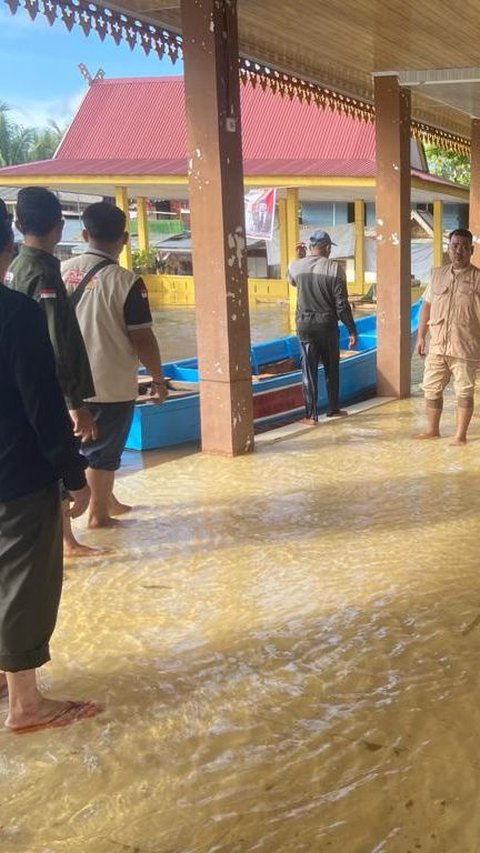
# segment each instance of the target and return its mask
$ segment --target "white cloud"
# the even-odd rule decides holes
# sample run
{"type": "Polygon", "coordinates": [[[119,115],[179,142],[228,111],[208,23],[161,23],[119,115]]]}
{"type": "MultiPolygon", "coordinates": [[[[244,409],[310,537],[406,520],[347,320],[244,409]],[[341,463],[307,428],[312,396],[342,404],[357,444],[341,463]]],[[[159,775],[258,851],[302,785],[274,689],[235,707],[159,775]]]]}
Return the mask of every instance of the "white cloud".
{"type": "Polygon", "coordinates": [[[61,126],[69,124],[72,120],[85,94],[85,87],[79,91],[62,97],[42,100],[38,98],[32,99],[22,98],[22,105],[17,107],[13,104],[10,104],[9,118],[20,125],[32,127],[45,127],[51,119],[61,126]]]}

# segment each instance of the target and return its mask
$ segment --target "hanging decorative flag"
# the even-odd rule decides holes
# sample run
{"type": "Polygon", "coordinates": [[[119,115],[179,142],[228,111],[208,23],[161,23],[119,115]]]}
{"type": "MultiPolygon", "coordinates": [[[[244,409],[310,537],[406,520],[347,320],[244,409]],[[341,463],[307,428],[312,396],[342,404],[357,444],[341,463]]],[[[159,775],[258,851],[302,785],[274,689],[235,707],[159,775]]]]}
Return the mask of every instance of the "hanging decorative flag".
{"type": "Polygon", "coordinates": [[[246,232],[247,237],[257,239],[268,240],[272,240],[275,215],[276,189],[269,189],[257,189],[249,191],[245,196],[245,210],[246,232]]]}

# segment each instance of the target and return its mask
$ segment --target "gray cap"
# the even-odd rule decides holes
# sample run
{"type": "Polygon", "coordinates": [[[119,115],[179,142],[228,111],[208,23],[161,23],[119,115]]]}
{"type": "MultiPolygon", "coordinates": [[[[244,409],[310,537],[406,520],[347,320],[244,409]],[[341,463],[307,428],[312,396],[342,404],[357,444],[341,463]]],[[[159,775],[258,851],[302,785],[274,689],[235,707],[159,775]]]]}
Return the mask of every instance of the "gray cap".
{"type": "Polygon", "coordinates": [[[311,246],[330,245],[336,245],[331,239],[330,235],[326,231],[322,230],[315,230],[310,236],[309,241],[311,246]]]}

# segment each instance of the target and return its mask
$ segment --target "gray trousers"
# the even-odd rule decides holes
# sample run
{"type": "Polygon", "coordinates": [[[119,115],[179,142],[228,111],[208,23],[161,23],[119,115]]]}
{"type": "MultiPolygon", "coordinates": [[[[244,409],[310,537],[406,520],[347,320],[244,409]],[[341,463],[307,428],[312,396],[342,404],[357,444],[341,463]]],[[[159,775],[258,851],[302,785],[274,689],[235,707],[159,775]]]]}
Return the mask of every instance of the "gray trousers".
{"type": "Polygon", "coordinates": [[[62,587],[63,570],[62,523],[58,481],[38,491],[6,503],[0,503],[0,668],[8,672],[16,672],[39,667],[50,659],[49,644],[56,622],[62,587]]]}

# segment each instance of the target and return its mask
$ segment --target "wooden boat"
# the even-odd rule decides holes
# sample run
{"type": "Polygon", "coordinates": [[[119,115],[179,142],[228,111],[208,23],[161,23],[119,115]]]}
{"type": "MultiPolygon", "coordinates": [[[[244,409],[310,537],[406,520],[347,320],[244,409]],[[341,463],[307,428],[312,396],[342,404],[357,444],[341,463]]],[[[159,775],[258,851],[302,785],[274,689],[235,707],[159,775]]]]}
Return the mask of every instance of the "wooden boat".
{"type": "MultiPolygon", "coordinates": [[[[169,377],[169,397],[162,405],[155,405],[146,398],[137,402],[126,448],[134,450],[156,449],[200,440],[200,419],[198,363],[196,357],[164,364],[165,375],[169,377]]],[[[251,345],[251,356],[255,431],[261,431],[301,418],[304,413],[300,365],[300,349],[297,335],[292,335],[251,345]]],[[[374,396],[376,391],[376,315],[369,315],[356,320],[358,339],[355,351],[347,350],[348,333],[344,326],[340,326],[340,401],[343,406],[374,396]]],[[[327,403],[323,369],[319,366],[319,411],[325,411],[327,403]]],[[[411,326],[412,348],[416,333],[421,301],[417,301],[411,308],[411,326]]],[[[139,383],[148,386],[148,378],[139,373],[139,383]]]]}

